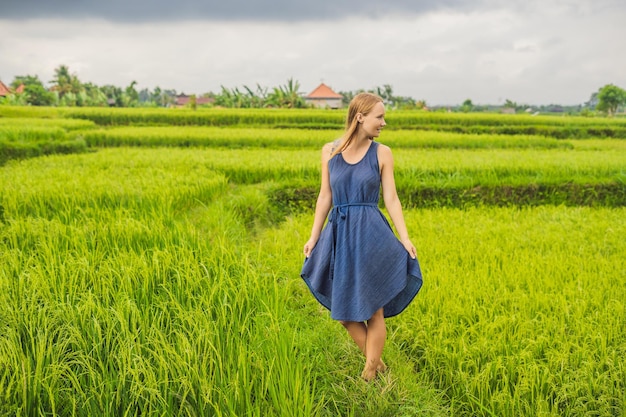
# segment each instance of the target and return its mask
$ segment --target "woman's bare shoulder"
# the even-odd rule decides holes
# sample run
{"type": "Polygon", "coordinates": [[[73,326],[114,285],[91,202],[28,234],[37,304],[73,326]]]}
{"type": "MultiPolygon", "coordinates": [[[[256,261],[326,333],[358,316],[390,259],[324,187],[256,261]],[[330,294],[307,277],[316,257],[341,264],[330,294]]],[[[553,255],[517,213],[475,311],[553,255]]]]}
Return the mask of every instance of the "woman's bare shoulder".
{"type": "Polygon", "coordinates": [[[392,157],[392,152],[390,147],[386,145],[379,143],[378,145],[377,152],[379,157],[388,158],[392,157]]]}
{"type": "Polygon", "coordinates": [[[327,151],[332,152],[335,146],[335,142],[327,142],[329,143],[325,143],[322,148],[322,151],[325,152],[327,151]]]}
{"type": "Polygon", "coordinates": [[[337,148],[340,144],[340,139],[334,140],[336,141],[326,143],[322,148],[322,155],[325,159],[329,159],[332,154],[337,148]]]}

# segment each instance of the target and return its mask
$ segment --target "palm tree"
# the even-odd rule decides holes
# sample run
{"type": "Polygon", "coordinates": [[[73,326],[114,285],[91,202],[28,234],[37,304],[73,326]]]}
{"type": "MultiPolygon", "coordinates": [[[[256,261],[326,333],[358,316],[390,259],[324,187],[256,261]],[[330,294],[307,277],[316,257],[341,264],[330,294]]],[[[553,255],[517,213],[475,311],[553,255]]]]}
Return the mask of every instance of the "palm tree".
{"type": "Polygon", "coordinates": [[[376,90],[377,95],[379,95],[385,102],[385,104],[392,104],[393,100],[393,91],[391,85],[387,84],[386,84],[381,87],[377,87],[376,90]]]}
{"type": "Polygon", "coordinates": [[[68,66],[64,65],[61,65],[55,69],[55,78],[51,81],[53,85],[51,89],[58,92],[60,98],[69,93],[77,94],[84,91],[82,84],[76,75],[70,73],[68,66]]]}
{"type": "Polygon", "coordinates": [[[116,107],[121,107],[124,105],[123,100],[123,94],[121,88],[111,85],[105,85],[99,88],[104,93],[107,98],[107,103],[116,107]]]}
{"type": "Polygon", "coordinates": [[[244,88],[247,92],[247,98],[249,101],[249,107],[256,108],[260,108],[264,106],[267,96],[267,88],[262,88],[257,82],[257,87],[256,92],[250,88],[244,85],[244,88]]]}
{"type": "Polygon", "coordinates": [[[299,94],[300,85],[298,81],[294,81],[291,77],[285,86],[274,87],[273,92],[269,94],[267,100],[268,104],[279,107],[294,108],[302,108],[306,106],[305,99],[299,94]]]}
{"type": "Polygon", "coordinates": [[[133,80],[129,86],[125,90],[123,96],[123,101],[125,106],[129,107],[133,107],[138,105],[139,99],[139,95],[135,87],[137,84],[137,82],[133,80]]]}
{"type": "Polygon", "coordinates": [[[149,94],[150,96],[150,101],[151,101],[158,106],[163,106],[165,105],[164,100],[164,94],[160,87],[156,86],[153,91],[153,92],[149,94]]]}

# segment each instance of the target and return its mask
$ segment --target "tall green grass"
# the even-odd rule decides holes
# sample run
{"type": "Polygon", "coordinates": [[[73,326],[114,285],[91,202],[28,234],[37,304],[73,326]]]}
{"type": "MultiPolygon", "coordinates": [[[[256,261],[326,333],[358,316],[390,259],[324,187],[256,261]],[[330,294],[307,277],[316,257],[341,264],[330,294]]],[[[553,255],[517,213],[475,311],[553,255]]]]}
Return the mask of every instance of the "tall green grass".
{"type": "Polygon", "coordinates": [[[271,274],[259,274],[254,268],[256,254],[247,251],[246,229],[232,204],[224,177],[190,163],[188,155],[173,156],[163,151],[160,159],[138,155],[105,159],[98,155],[78,156],[70,166],[66,158],[39,159],[4,168],[1,195],[4,212],[1,225],[0,262],[0,412],[4,415],[246,415],[295,415],[314,415],[320,406],[314,400],[315,386],[308,357],[298,356],[294,342],[297,332],[282,321],[291,314],[282,302],[282,289],[271,274]]]}
{"type": "MultiPolygon", "coordinates": [[[[626,146],[623,140],[558,141],[554,139],[386,130],[381,140],[394,148],[396,178],[410,232],[418,249],[425,276],[425,287],[406,312],[390,321],[385,357],[391,371],[370,385],[358,379],[364,359],[347,334],[312,297],[298,275],[302,261],[301,248],[308,237],[319,180],[320,148],[334,132],[275,128],[310,123],[333,129],[340,112],[213,112],[80,109],[42,109],[40,115],[51,120],[25,119],[29,112],[0,108],[0,129],[6,128],[12,143],[59,142],[65,139],[99,140],[93,153],[47,156],[0,166],[0,415],[371,416],[535,416],[624,415],[626,376],[624,366],[625,262],[626,146]],[[256,129],[205,127],[140,127],[136,124],[163,124],[163,118],[202,124],[217,115],[235,126],[245,116],[266,127],[256,129]],[[134,127],[99,128],[109,117],[134,127]],[[75,111],[86,116],[87,122],[58,118],[75,111]]],[[[419,115],[421,123],[496,126],[518,123],[525,128],[541,122],[560,129],[598,127],[621,128],[621,121],[523,117],[419,115]]],[[[416,113],[405,114],[412,125],[416,113]]]]}
{"type": "MultiPolygon", "coordinates": [[[[518,150],[496,149],[476,150],[402,149],[394,150],[395,170],[399,180],[413,181],[414,185],[439,185],[454,184],[473,185],[489,183],[503,184],[532,182],[537,183],[587,182],[592,183],[623,180],[626,166],[626,152],[613,152],[618,148],[609,147],[608,149],[553,150],[518,150]]],[[[170,149],[166,150],[122,148],[102,150],[98,152],[105,159],[119,154],[140,155],[159,155],[164,152],[188,158],[211,169],[224,173],[233,183],[250,184],[269,181],[304,180],[317,185],[319,178],[321,149],[170,149]]]]}
{"type": "Polygon", "coordinates": [[[2,105],[0,108],[0,119],[5,118],[56,118],[60,117],[60,108],[53,107],[33,106],[14,106],[2,105]]]}
{"type": "MultiPolygon", "coordinates": [[[[248,109],[206,109],[198,111],[183,109],[43,108],[34,109],[4,106],[0,110],[0,165],[11,159],[20,159],[58,153],[71,153],[84,152],[89,147],[133,146],[216,147],[317,148],[341,135],[344,113],[320,110],[248,109]],[[96,124],[107,128],[95,129],[96,124]]],[[[494,114],[450,114],[409,111],[389,111],[385,142],[396,148],[485,149],[571,149],[575,143],[558,140],[569,138],[626,138],[626,124],[620,119],[557,117],[510,116],[494,114]]]]}
{"type": "Polygon", "coordinates": [[[93,128],[96,126],[94,122],[88,120],[74,119],[50,118],[38,117],[37,112],[25,113],[22,117],[0,118],[0,128],[8,130],[13,130],[18,131],[21,129],[28,131],[29,128],[55,128],[62,129],[66,131],[72,131],[80,129],[84,130],[93,128]]]}
{"type": "Polygon", "coordinates": [[[0,165],[14,159],[22,159],[58,153],[64,154],[86,152],[87,144],[81,135],[69,135],[70,132],[80,129],[84,130],[95,126],[93,122],[82,120],[57,120],[30,117],[26,118],[0,118],[0,165]]]}
{"type": "MultiPolygon", "coordinates": [[[[484,149],[480,150],[394,149],[397,187],[406,207],[437,207],[475,205],[533,205],[548,204],[593,205],[617,207],[626,205],[626,153],[613,151],[622,149],[608,141],[606,150],[601,148],[591,149],[587,148],[538,150],[484,149]]],[[[225,175],[232,183],[243,184],[270,183],[275,202],[296,210],[313,207],[319,187],[320,150],[300,149],[173,149],[168,152],[175,154],[184,153],[193,154],[209,168],[225,175]]],[[[100,152],[110,155],[132,151],[108,149],[100,152]]],[[[160,150],[138,150],[133,153],[159,154],[160,150]]]]}
{"type": "MultiPolygon", "coordinates": [[[[185,109],[109,108],[84,108],[42,109],[30,110],[23,108],[1,106],[0,117],[22,117],[36,114],[36,117],[59,117],[90,120],[102,126],[158,125],[189,126],[266,126],[276,128],[342,129],[344,123],[345,113],[336,111],[313,109],[222,109],[218,108],[193,110],[185,109]]],[[[397,111],[389,110],[387,116],[389,129],[408,129],[431,130],[472,134],[537,135],[563,139],[568,138],[626,138],[626,122],[622,119],[594,118],[563,116],[542,116],[487,114],[469,114],[411,111],[397,111]]]]}
{"type": "MultiPolygon", "coordinates": [[[[96,147],[129,146],[168,146],[177,147],[198,146],[236,148],[246,147],[281,148],[317,148],[340,137],[342,133],[340,130],[281,129],[241,127],[155,127],[119,127],[115,128],[92,130],[75,133],[85,139],[89,146],[96,147]]],[[[439,148],[460,149],[509,148],[532,148],[545,149],[574,147],[571,143],[550,138],[536,136],[472,135],[436,132],[391,130],[385,133],[385,143],[395,148],[439,148]]]]}
{"type": "Polygon", "coordinates": [[[600,415],[604,416],[623,415],[625,408],[626,376],[623,358],[626,353],[626,334],[622,331],[626,313],[626,239],[626,210],[544,207],[535,209],[513,209],[447,210],[412,212],[408,215],[409,228],[413,230],[424,263],[426,285],[413,310],[397,322],[396,341],[406,354],[414,358],[416,374],[429,380],[448,396],[453,415],[484,416],[552,415],[557,416],[600,415]]]}

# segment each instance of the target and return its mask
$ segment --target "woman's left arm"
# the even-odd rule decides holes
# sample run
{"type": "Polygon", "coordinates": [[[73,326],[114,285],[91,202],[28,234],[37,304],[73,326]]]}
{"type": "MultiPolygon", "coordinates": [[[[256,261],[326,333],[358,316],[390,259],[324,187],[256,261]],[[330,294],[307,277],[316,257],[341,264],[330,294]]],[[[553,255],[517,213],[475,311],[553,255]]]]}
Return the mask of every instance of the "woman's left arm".
{"type": "Polygon", "coordinates": [[[416,249],[409,237],[402,210],[402,206],[397,193],[394,176],[394,165],[392,153],[390,148],[384,145],[380,144],[377,149],[379,165],[381,172],[381,178],[383,197],[386,209],[389,214],[401,241],[405,248],[412,258],[416,259],[416,249]]]}

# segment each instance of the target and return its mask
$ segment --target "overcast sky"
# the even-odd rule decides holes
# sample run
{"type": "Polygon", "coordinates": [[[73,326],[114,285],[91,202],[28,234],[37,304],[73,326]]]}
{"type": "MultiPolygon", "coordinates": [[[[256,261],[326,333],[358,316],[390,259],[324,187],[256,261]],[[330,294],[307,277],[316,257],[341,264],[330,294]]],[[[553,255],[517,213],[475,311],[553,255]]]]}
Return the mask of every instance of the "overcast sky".
{"type": "Polygon", "coordinates": [[[626,89],[626,0],[527,0],[523,1],[477,0],[305,0],[106,0],[4,0],[0,9],[0,80],[8,84],[18,75],[38,75],[47,85],[59,65],[65,65],[84,82],[125,86],[136,80],[138,89],[159,87],[189,94],[221,91],[220,87],[272,87],[285,84],[289,78],[299,81],[303,94],[311,91],[322,81],[337,91],[349,91],[391,84],[395,94],[425,100],[429,105],[458,104],[468,98],[477,104],[501,104],[507,99],[524,104],[582,104],[602,86],[611,83],[626,89]]]}

